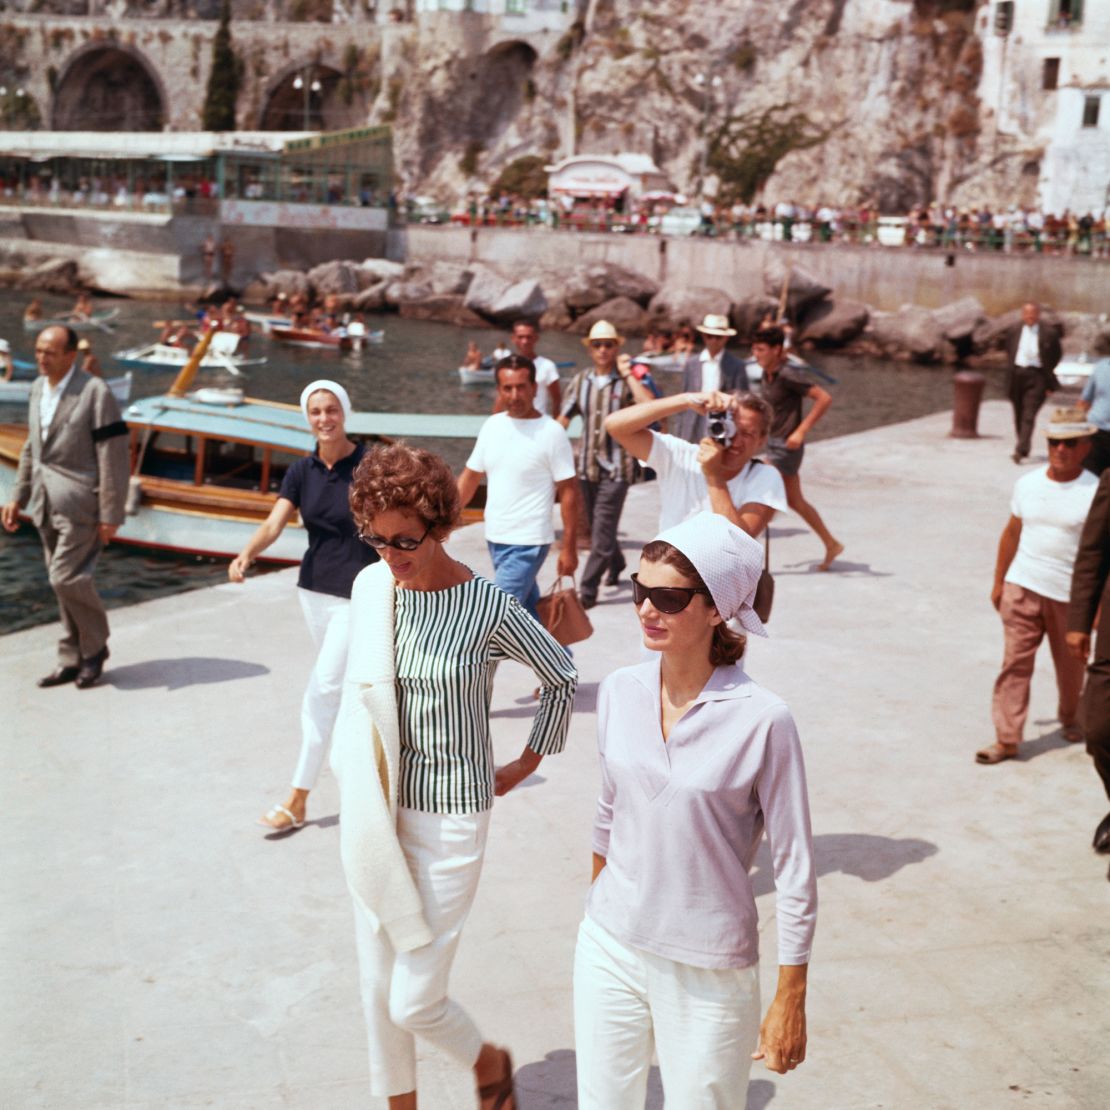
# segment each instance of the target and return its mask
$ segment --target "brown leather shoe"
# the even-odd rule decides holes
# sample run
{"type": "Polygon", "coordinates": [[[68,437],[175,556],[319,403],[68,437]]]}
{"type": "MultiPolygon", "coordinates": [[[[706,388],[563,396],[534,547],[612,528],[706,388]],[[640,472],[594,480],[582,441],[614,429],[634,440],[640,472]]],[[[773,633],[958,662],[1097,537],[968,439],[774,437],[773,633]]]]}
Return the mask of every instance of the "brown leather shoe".
{"type": "Polygon", "coordinates": [[[91,657],[82,660],[75,680],[76,686],[80,689],[86,689],[94,685],[100,677],[102,672],[104,663],[110,655],[106,645],[102,651],[91,657]]]}
{"type": "Polygon", "coordinates": [[[79,676],[79,667],[59,665],[52,673],[37,680],[37,686],[41,688],[47,688],[74,682],[79,676]]]}

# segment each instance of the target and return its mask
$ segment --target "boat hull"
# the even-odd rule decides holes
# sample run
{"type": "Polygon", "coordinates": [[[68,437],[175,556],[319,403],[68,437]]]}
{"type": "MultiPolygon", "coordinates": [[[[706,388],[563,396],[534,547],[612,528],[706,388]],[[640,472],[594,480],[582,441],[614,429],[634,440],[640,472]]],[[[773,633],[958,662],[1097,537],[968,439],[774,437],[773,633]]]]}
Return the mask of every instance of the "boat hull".
{"type": "MultiPolygon", "coordinates": [[[[21,379],[10,381],[0,381],[0,403],[27,403],[34,379],[21,379]]],[[[126,405],[129,400],[133,381],[133,374],[129,372],[118,377],[105,379],[117,401],[121,406],[126,405]]]]}
{"type": "Polygon", "coordinates": [[[61,326],[68,327],[77,332],[111,330],[111,325],[118,318],[120,309],[96,310],[89,319],[77,320],[67,316],[34,320],[24,320],[23,325],[25,331],[35,333],[39,332],[50,326],[61,326]]]}
{"type": "Polygon", "coordinates": [[[319,332],[308,329],[299,329],[284,327],[272,327],[270,332],[271,338],[287,345],[310,349],[329,350],[344,352],[351,350],[352,343],[350,337],[319,332]]]}
{"type": "MultiPolygon", "coordinates": [[[[181,369],[189,359],[191,352],[186,349],[157,344],[115,352],[111,357],[119,365],[136,369],[162,370],[169,369],[181,369]]],[[[200,368],[222,370],[233,368],[237,371],[249,367],[265,365],[266,358],[243,358],[238,356],[214,355],[209,353],[201,360],[200,368]]]]}

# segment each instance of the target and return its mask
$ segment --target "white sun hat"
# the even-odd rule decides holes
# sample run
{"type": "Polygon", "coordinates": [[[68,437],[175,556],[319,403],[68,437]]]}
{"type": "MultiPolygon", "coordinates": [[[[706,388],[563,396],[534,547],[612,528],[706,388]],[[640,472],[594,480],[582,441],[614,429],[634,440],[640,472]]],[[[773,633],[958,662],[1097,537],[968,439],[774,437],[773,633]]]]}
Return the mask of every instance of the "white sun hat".
{"type": "Polygon", "coordinates": [[[707,314],[701,324],[697,325],[696,330],[704,334],[722,337],[731,337],[737,335],[737,331],[731,327],[727,316],[714,314],[707,314]]]}
{"type": "Polygon", "coordinates": [[[692,563],[708,589],[720,616],[727,622],[734,620],[747,632],[766,638],[767,631],[752,606],[764,563],[763,547],[745,532],[717,513],[701,512],[657,535],[655,539],[669,544],[681,552],[692,563]]]}
{"type": "Polygon", "coordinates": [[[308,401],[312,394],[322,390],[330,392],[338,399],[343,410],[345,420],[349,418],[352,410],[351,402],[348,394],[344,387],[335,381],[324,379],[314,381],[304,388],[300,396],[300,406],[307,422],[308,418],[308,401]]]}

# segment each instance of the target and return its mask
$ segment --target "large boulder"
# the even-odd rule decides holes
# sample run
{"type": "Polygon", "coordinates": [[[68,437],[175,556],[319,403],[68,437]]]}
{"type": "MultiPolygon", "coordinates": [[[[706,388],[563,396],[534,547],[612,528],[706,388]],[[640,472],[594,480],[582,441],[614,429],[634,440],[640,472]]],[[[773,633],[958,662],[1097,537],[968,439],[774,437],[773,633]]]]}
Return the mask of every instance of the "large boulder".
{"type": "Polygon", "coordinates": [[[386,282],[383,294],[383,299],[386,305],[392,308],[399,308],[402,303],[421,301],[433,295],[431,284],[423,280],[400,280],[386,282]]]}
{"type": "Polygon", "coordinates": [[[399,307],[399,315],[408,319],[437,321],[463,327],[486,327],[491,326],[485,319],[466,307],[464,295],[458,294],[433,294],[416,300],[402,301],[399,307]]]}
{"type": "Polygon", "coordinates": [[[542,330],[563,331],[569,329],[573,323],[573,316],[565,301],[560,294],[554,294],[548,291],[548,309],[540,316],[539,325],[542,330]]]}
{"type": "Polygon", "coordinates": [[[487,267],[477,267],[465,295],[465,304],[468,309],[483,316],[493,316],[495,307],[513,284],[487,267]]]}
{"type": "Polygon", "coordinates": [[[649,318],[647,312],[633,299],[626,297],[617,297],[605,302],[579,317],[574,322],[571,330],[577,334],[586,335],[595,322],[605,320],[613,324],[622,336],[637,336],[643,334],[647,328],[649,318]]]}
{"type": "Polygon", "coordinates": [[[365,312],[370,311],[380,311],[386,308],[385,292],[389,283],[385,281],[380,281],[362,290],[362,291],[354,296],[353,308],[357,311],[365,312]]]}
{"type": "Polygon", "coordinates": [[[620,297],[632,300],[644,308],[660,289],[657,282],[629,268],[613,263],[606,262],[581,267],[574,272],[567,283],[563,298],[573,313],[585,312],[607,301],[620,297]]]}
{"type": "Polygon", "coordinates": [[[866,304],[850,301],[825,301],[817,304],[803,317],[798,336],[799,341],[813,344],[820,347],[837,347],[849,343],[863,332],[870,319],[870,312],[866,304]]]}
{"type": "Polygon", "coordinates": [[[298,294],[310,296],[311,288],[307,275],[299,271],[289,270],[280,270],[260,275],[260,280],[265,286],[265,300],[271,300],[283,292],[288,298],[298,294]]]}
{"type": "Polygon", "coordinates": [[[829,297],[832,290],[800,266],[794,265],[789,267],[777,253],[769,250],[764,260],[763,275],[764,292],[780,304],[783,286],[786,285],[786,310],[791,319],[799,319],[805,309],[829,297]]]}
{"type": "Polygon", "coordinates": [[[320,299],[329,294],[356,294],[362,289],[359,278],[359,268],[354,262],[335,260],[320,264],[308,271],[307,277],[316,297],[320,299]]]}
{"type": "Polygon", "coordinates": [[[21,284],[23,288],[58,294],[67,294],[75,293],[83,287],[77,262],[72,259],[55,258],[42,261],[23,269],[21,284]]]}
{"type": "Polygon", "coordinates": [[[898,313],[877,313],[872,315],[867,330],[867,337],[882,355],[896,360],[929,363],[953,359],[953,352],[932,312],[917,306],[904,306],[898,313]]]}
{"type": "Polygon", "coordinates": [[[722,290],[710,287],[671,286],[666,284],[651,300],[648,311],[652,323],[666,323],[674,325],[687,321],[695,325],[707,314],[729,315],[732,305],[730,296],[722,290]]]}
{"type": "Polygon", "coordinates": [[[433,292],[438,295],[445,295],[466,294],[474,275],[471,268],[444,261],[436,261],[427,273],[426,278],[433,292]]]}
{"type": "Polygon", "coordinates": [[[488,314],[494,321],[510,325],[518,319],[539,319],[547,309],[547,301],[539,282],[533,279],[516,282],[508,287],[494,303],[488,314]]]}
{"type": "Polygon", "coordinates": [[[404,265],[384,258],[367,258],[357,266],[357,279],[361,289],[365,289],[384,281],[398,280],[402,277],[405,271],[404,265]]]}
{"type": "Polygon", "coordinates": [[[969,295],[933,311],[934,318],[948,341],[959,344],[969,341],[977,328],[987,320],[983,307],[977,298],[969,295]]]}
{"type": "Polygon", "coordinates": [[[746,341],[759,325],[768,313],[777,317],[778,309],[778,302],[766,296],[751,296],[734,303],[729,314],[731,325],[736,330],[741,341],[746,341]]]}

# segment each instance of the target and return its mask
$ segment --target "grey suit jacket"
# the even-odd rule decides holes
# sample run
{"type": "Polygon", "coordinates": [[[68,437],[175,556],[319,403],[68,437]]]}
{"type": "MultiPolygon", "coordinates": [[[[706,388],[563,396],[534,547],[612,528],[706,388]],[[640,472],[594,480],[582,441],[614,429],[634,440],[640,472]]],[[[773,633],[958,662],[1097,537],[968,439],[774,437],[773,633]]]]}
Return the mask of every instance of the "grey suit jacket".
{"type": "Polygon", "coordinates": [[[40,376],[32,386],[29,404],[29,433],[21,453],[12,499],[27,510],[36,526],[45,524],[53,514],[60,516],[80,527],[94,527],[100,523],[119,525],[123,522],[129,475],[129,436],[114,396],[105,382],[77,369],[61,396],[47,434],[42,434],[39,415],[44,379],[40,376]]]}
{"type": "MultiPolygon", "coordinates": [[[[726,349],[722,353],[720,363],[720,389],[725,392],[746,391],[751,389],[744,362],[726,349]]],[[[698,412],[686,411],[669,420],[669,430],[678,437],[697,444],[706,434],[706,418],[698,412]]],[[[683,392],[700,392],[702,388],[702,363],[699,354],[688,357],[683,367],[683,392]]]]}

